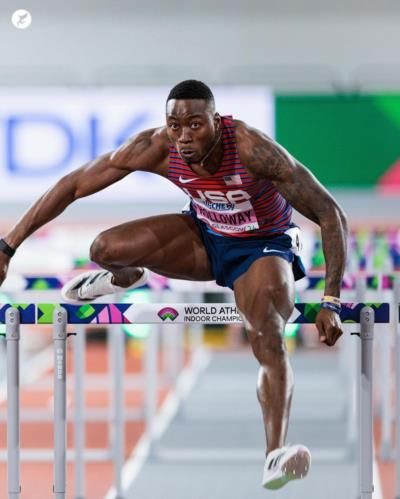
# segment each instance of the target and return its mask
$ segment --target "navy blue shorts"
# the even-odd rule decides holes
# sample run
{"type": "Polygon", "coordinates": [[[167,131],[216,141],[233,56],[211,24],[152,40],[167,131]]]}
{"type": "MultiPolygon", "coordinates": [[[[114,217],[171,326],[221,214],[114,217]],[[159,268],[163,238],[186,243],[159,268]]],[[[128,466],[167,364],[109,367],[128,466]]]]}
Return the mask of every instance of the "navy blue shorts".
{"type": "Polygon", "coordinates": [[[246,272],[254,261],[265,256],[279,256],[292,264],[293,275],[295,280],[299,280],[305,276],[305,269],[300,257],[293,252],[293,239],[289,235],[285,233],[270,237],[257,237],[241,238],[226,236],[222,236],[210,230],[205,223],[198,219],[192,209],[184,212],[190,214],[195,221],[200,230],[202,239],[211,263],[214,278],[219,286],[226,286],[232,289],[235,280],[241,275],[246,272]]]}

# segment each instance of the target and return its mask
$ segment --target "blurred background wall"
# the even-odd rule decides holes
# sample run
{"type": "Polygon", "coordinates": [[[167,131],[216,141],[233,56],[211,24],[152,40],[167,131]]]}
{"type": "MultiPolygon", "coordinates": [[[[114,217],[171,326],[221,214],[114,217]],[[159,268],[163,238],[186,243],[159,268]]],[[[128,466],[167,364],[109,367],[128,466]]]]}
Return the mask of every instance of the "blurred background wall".
{"type": "MultiPolygon", "coordinates": [[[[291,152],[311,169],[323,183],[333,190],[356,221],[362,221],[367,214],[380,220],[395,219],[400,181],[400,66],[398,47],[398,27],[400,23],[400,3],[395,0],[377,2],[357,0],[326,2],[307,0],[301,2],[270,0],[185,2],[178,0],[133,3],[127,0],[71,1],[67,3],[26,0],[23,7],[31,11],[34,20],[28,30],[17,30],[9,23],[15,4],[8,0],[0,4],[0,85],[4,88],[83,87],[90,90],[93,86],[162,86],[166,89],[180,80],[193,77],[214,85],[255,85],[268,87],[274,94],[276,138],[291,152]],[[377,200],[377,209],[372,215],[368,207],[372,197],[377,200]]],[[[12,211],[12,203],[6,206],[12,211]]]]}
{"type": "Polygon", "coordinates": [[[32,12],[34,21],[30,29],[20,32],[8,22],[16,3],[6,0],[0,5],[1,21],[0,82],[17,84],[36,83],[164,83],[169,84],[191,75],[201,77],[211,83],[268,83],[278,90],[341,90],[375,88],[399,88],[398,28],[400,17],[400,4],[395,0],[372,1],[354,0],[332,2],[305,0],[301,2],[270,0],[185,2],[181,0],[142,2],[95,0],[59,2],[25,0],[24,7],[32,12]]]}

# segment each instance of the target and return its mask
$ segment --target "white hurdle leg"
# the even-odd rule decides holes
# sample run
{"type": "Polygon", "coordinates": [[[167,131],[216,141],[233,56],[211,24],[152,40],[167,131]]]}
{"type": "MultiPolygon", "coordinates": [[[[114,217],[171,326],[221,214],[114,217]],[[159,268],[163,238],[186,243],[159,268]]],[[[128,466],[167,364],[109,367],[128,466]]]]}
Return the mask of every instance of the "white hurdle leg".
{"type": "Polygon", "coordinates": [[[360,342],[354,340],[350,334],[345,334],[341,339],[341,349],[348,351],[344,354],[342,354],[343,360],[347,360],[347,365],[343,367],[343,374],[346,378],[347,382],[345,386],[348,386],[348,409],[346,417],[347,417],[347,442],[349,454],[349,457],[357,459],[357,455],[359,448],[359,429],[358,425],[359,419],[359,375],[361,367],[360,366],[360,342]]]}
{"type": "Polygon", "coordinates": [[[174,325],[166,324],[168,325],[163,325],[161,337],[164,347],[165,357],[164,355],[165,371],[167,375],[168,382],[174,385],[178,377],[183,366],[183,351],[182,347],[183,339],[183,333],[184,325],[180,324],[174,325]]]}
{"type": "Polygon", "coordinates": [[[56,307],[53,317],[54,328],[53,335],[55,363],[54,368],[54,499],[65,499],[66,487],[66,434],[67,430],[66,409],[66,350],[67,328],[67,313],[65,309],[56,307]]]}
{"type": "Polygon", "coordinates": [[[151,443],[154,437],[154,423],[157,410],[158,388],[158,349],[161,326],[154,324],[153,327],[146,340],[145,363],[145,425],[147,434],[151,443]]]}
{"type": "Polygon", "coordinates": [[[387,298],[390,303],[390,314],[391,320],[388,326],[388,330],[380,339],[380,367],[379,371],[380,377],[378,390],[381,394],[382,422],[382,432],[380,450],[380,455],[381,459],[387,461],[392,459],[392,426],[393,418],[392,395],[393,382],[392,367],[392,337],[396,330],[396,321],[395,319],[398,306],[388,297],[383,295],[381,298],[387,298]]]}
{"type": "Polygon", "coordinates": [[[78,325],[76,328],[77,334],[74,340],[74,399],[75,403],[74,418],[74,435],[75,457],[75,499],[84,499],[85,495],[85,463],[84,459],[85,441],[85,394],[84,385],[85,363],[85,326],[78,325]]]}
{"type": "Polygon", "coordinates": [[[7,448],[8,470],[8,499],[20,499],[20,415],[19,411],[20,391],[19,368],[20,323],[18,310],[14,308],[9,308],[6,312],[6,331],[7,353],[7,448]]]}
{"type": "Polygon", "coordinates": [[[360,394],[361,398],[360,403],[360,495],[361,499],[372,499],[373,489],[373,384],[373,350],[374,328],[374,310],[370,307],[364,307],[361,312],[360,322],[361,326],[360,330],[361,346],[361,375],[360,394]]]}
{"type": "MultiPolygon", "coordinates": [[[[350,370],[349,374],[350,378],[349,389],[349,399],[352,401],[348,416],[348,426],[347,431],[350,454],[355,454],[357,458],[358,467],[357,471],[358,475],[358,481],[360,481],[360,470],[359,466],[360,462],[358,454],[360,447],[360,434],[359,430],[360,412],[360,391],[361,351],[361,346],[360,342],[356,341],[348,349],[348,353],[346,357],[346,361],[350,370]]],[[[355,293],[356,291],[355,301],[358,303],[364,303],[366,296],[366,279],[362,276],[357,276],[355,293]]]]}
{"type": "Polygon", "coordinates": [[[115,499],[122,499],[123,495],[122,486],[122,469],[124,464],[125,434],[124,399],[124,384],[125,362],[124,352],[125,350],[125,335],[120,325],[111,325],[109,329],[109,335],[111,351],[110,361],[111,359],[112,385],[112,421],[111,425],[112,429],[112,456],[114,467],[114,485],[116,494],[115,499]]]}

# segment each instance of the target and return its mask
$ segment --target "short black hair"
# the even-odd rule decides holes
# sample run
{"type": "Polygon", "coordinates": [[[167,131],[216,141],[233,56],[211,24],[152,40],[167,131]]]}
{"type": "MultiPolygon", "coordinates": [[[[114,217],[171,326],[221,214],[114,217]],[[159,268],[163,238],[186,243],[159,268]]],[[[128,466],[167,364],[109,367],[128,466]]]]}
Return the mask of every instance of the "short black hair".
{"type": "Polygon", "coordinates": [[[204,100],[208,102],[214,106],[215,105],[213,93],[207,85],[201,81],[190,79],[191,80],[186,80],[179,83],[172,88],[167,98],[167,102],[172,99],[199,99],[204,100]]]}

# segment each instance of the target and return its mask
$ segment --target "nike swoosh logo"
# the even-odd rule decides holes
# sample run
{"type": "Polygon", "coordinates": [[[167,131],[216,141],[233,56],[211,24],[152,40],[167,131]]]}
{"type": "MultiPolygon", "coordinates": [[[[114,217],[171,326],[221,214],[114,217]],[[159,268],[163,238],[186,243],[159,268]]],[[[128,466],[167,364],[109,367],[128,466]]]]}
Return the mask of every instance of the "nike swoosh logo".
{"type": "Polygon", "coordinates": [[[277,252],[280,253],[285,253],[287,252],[275,249],[271,249],[265,248],[263,251],[263,253],[277,252]]]}
{"type": "Polygon", "coordinates": [[[185,179],[180,176],[179,179],[180,182],[184,184],[187,183],[193,182],[194,181],[199,179],[197,178],[189,178],[185,179]]]}

